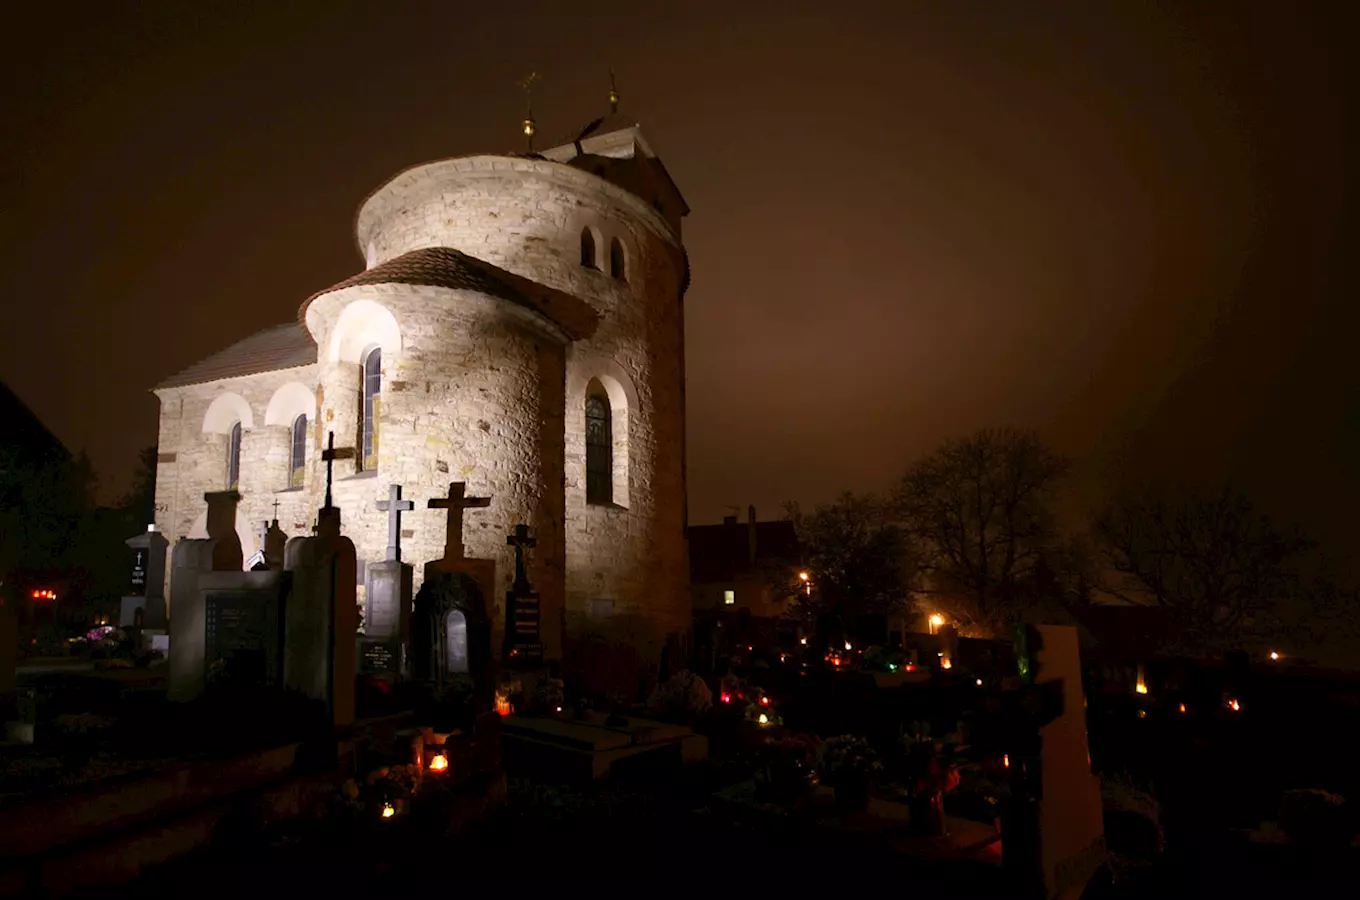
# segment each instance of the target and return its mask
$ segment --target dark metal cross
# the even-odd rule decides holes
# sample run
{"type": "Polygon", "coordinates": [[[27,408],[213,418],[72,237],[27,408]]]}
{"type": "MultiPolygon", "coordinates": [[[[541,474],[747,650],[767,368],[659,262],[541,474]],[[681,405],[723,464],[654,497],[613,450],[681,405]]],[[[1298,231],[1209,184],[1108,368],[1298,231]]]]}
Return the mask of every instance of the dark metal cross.
{"type": "Polygon", "coordinates": [[[321,456],[326,465],[326,490],[324,507],[328,509],[332,507],[333,461],[337,459],[353,458],[355,454],[354,448],[343,448],[337,451],[334,446],[334,432],[330,431],[328,435],[327,449],[323,450],[321,456]]]}
{"type": "Polygon", "coordinates": [[[530,536],[528,525],[518,524],[515,528],[515,533],[507,537],[507,544],[515,548],[516,570],[515,587],[517,591],[527,591],[529,587],[524,561],[524,553],[525,549],[536,547],[536,539],[530,536]]]}
{"type": "Polygon", "coordinates": [[[463,527],[463,510],[473,508],[484,508],[489,506],[490,498],[465,497],[466,484],[461,482],[449,484],[448,495],[444,498],[433,498],[428,501],[428,508],[442,508],[447,510],[447,527],[445,553],[445,559],[458,559],[463,557],[462,531],[463,527]]]}
{"type": "Polygon", "coordinates": [[[273,502],[273,508],[274,512],[273,519],[276,523],[278,519],[278,510],[280,503],[277,497],[273,502]]]}
{"type": "Polygon", "coordinates": [[[376,502],[377,509],[388,513],[388,536],[387,559],[391,561],[400,561],[401,557],[400,540],[400,519],[402,511],[414,510],[414,502],[409,500],[401,500],[402,486],[393,484],[389,488],[389,499],[376,502]]]}

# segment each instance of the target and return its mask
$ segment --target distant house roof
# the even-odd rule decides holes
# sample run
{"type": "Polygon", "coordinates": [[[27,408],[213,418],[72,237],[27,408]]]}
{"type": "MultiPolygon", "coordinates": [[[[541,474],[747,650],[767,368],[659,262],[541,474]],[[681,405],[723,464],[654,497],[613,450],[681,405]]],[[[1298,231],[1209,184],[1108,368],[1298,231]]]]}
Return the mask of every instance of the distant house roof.
{"type": "Polygon", "coordinates": [[[192,365],[158,384],[156,388],[170,388],[210,382],[228,378],[308,365],[317,362],[317,348],[309,333],[297,323],[287,323],[266,328],[192,365]]]}
{"type": "Polygon", "coordinates": [[[34,463],[65,460],[70,458],[70,452],[15,393],[10,390],[4,383],[0,381],[0,422],[4,423],[0,430],[0,446],[18,462],[30,464],[34,463]]]}
{"type": "Polygon", "coordinates": [[[708,583],[731,582],[751,577],[767,567],[799,565],[802,554],[792,521],[779,521],[759,522],[755,523],[756,555],[754,565],[750,559],[750,523],[726,523],[718,525],[689,526],[688,531],[691,578],[692,583],[708,583]]]}
{"type": "Polygon", "coordinates": [[[432,247],[414,250],[359,273],[313,295],[301,306],[300,317],[317,297],[356,286],[390,284],[408,284],[474,291],[503,299],[538,313],[564,330],[573,339],[588,336],[594,329],[599,317],[588,305],[571,296],[539,284],[457,250],[445,247],[432,247]]]}

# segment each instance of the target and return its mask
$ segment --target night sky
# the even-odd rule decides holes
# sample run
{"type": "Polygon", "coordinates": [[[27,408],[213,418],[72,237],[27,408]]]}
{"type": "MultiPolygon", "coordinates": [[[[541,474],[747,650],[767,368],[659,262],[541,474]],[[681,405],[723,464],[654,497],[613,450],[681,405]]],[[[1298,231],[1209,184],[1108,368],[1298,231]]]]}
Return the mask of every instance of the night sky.
{"type": "Polygon", "coordinates": [[[843,488],[880,489],[943,438],[989,424],[1033,427],[1077,460],[1080,498],[1120,479],[1164,475],[1237,479],[1281,515],[1299,518],[1345,553],[1355,542],[1360,414],[1357,312],[1355,131],[1348,129],[1346,3],[959,2],[856,7],[855,3],[177,3],[31,4],[5,27],[0,144],[0,375],[71,448],[90,452],[109,497],[126,487],[139,448],[155,441],[157,402],[147,389],[169,374],[267,325],[291,320],[303,298],[363,267],[350,229],[359,202],[390,175],[416,162],[472,152],[520,150],[521,77],[541,73],[535,105],[542,136],[564,135],[607,110],[608,68],[617,69],[623,111],[635,115],[694,210],[684,226],[695,278],[687,299],[691,521],[716,521],[731,504],[773,516],[784,499],[824,500],[843,488]]]}

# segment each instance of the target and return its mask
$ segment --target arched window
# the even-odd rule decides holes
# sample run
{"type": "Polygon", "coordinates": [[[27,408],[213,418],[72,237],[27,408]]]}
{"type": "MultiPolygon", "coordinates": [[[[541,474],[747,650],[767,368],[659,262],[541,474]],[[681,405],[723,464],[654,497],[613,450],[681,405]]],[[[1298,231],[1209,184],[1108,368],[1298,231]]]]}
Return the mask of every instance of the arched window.
{"type": "Polygon", "coordinates": [[[610,276],[616,279],[626,281],[625,262],[624,248],[618,238],[613,238],[610,244],[610,276]]]}
{"type": "Polygon", "coordinates": [[[361,468],[366,471],[376,470],[378,462],[378,428],[379,398],[381,383],[381,348],[374,348],[363,358],[362,377],[361,438],[362,442],[361,468]]]}
{"type": "Polygon", "coordinates": [[[586,435],[586,499],[589,504],[611,504],[613,500],[613,457],[611,411],[609,400],[597,382],[593,382],[585,401],[586,435]]]}
{"type": "Polygon", "coordinates": [[[289,487],[296,488],[302,487],[305,482],[307,415],[298,415],[291,426],[289,487]]]}
{"type": "Polygon", "coordinates": [[[581,266],[593,269],[597,268],[595,239],[589,226],[582,229],[580,241],[580,262],[581,266]]]}
{"type": "Polygon", "coordinates": [[[241,445],[242,437],[242,424],[238,421],[232,427],[229,433],[227,453],[227,490],[239,490],[241,445]]]}

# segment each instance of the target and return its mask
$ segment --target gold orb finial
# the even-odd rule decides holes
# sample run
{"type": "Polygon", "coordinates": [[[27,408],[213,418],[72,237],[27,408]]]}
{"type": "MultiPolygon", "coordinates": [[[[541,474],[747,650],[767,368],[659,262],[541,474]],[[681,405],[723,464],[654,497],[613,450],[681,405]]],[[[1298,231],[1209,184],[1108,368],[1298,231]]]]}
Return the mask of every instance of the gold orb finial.
{"type": "Polygon", "coordinates": [[[520,83],[520,87],[524,90],[526,97],[526,115],[522,122],[522,131],[526,138],[527,151],[533,153],[533,140],[536,130],[536,123],[533,116],[532,99],[532,90],[535,83],[540,79],[536,72],[530,72],[520,83]]]}
{"type": "Polygon", "coordinates": [[[614,70],[612,68],[609,70],[610,82],[609,100],[611,113],[617,113],[620,97],[616,87],[614,70]]]}

